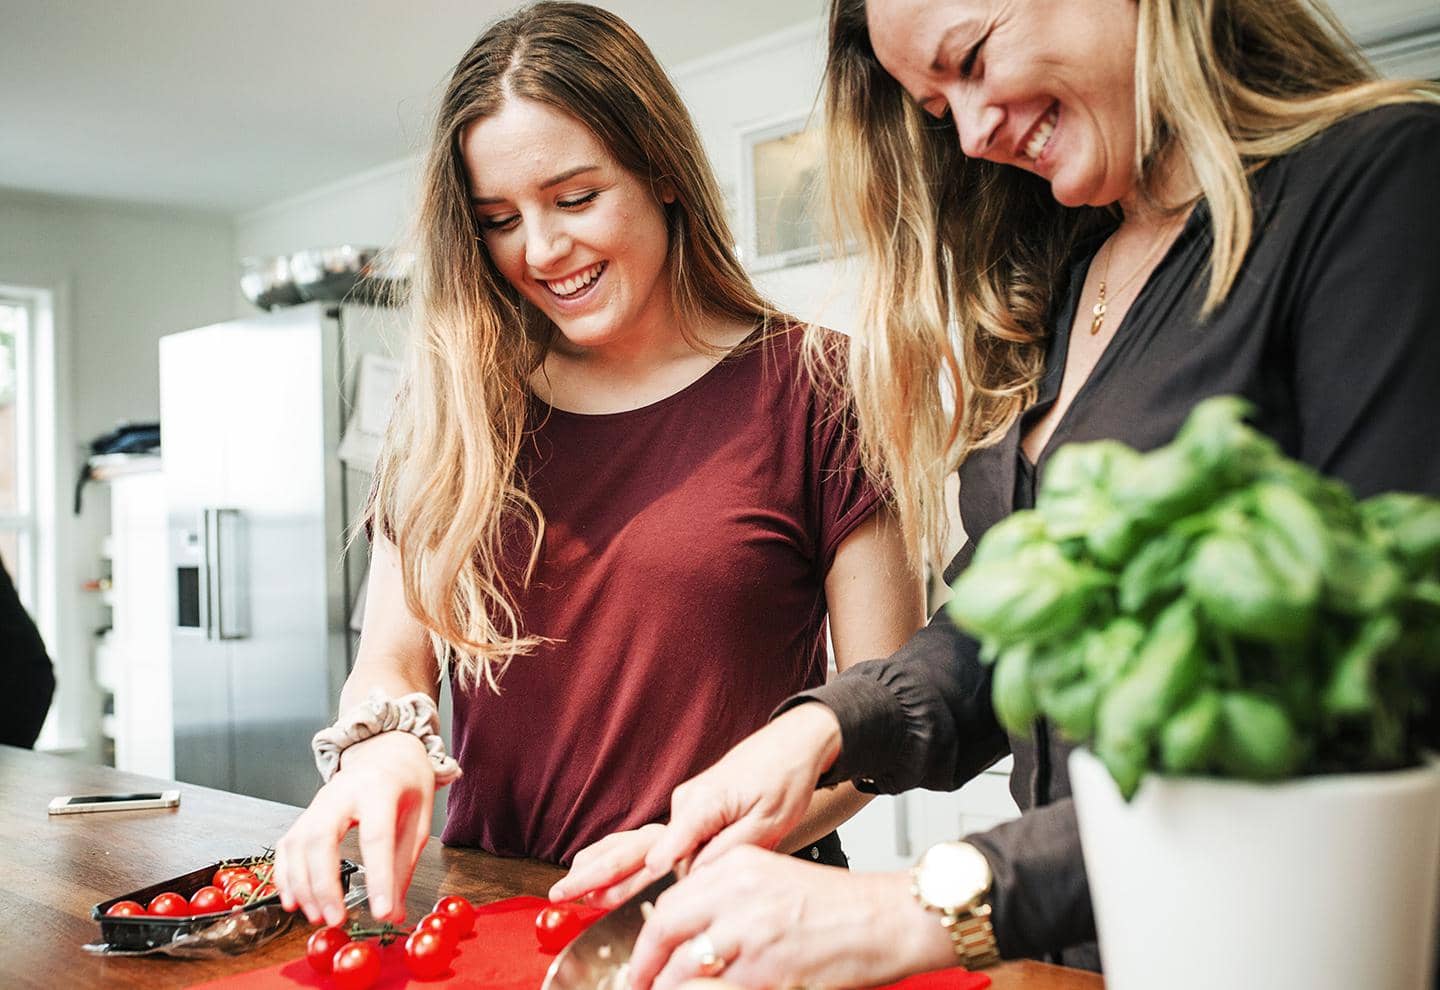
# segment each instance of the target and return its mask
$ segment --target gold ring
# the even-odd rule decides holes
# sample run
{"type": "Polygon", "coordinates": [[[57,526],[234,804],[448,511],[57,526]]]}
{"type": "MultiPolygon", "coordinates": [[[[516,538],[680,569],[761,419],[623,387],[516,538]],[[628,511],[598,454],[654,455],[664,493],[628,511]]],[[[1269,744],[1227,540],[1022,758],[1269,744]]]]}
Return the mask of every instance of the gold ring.
{"type": "Polygon", "coordinates": [[[698,975],[705,977],[716,977],[727,967],[727,962],[720,954],[714,942],[705,931],[687,941],[687,952],[695,964],[698,975]]]}

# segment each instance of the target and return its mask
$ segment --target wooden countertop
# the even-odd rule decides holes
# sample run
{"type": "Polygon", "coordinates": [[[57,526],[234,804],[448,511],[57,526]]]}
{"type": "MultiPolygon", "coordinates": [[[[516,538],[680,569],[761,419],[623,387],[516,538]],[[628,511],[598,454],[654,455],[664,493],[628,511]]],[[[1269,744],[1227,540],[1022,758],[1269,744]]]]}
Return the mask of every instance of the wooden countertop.
{"type": "MultiPolygon", "coordinates": [[[[177,784],[0,745],[0,961],[0,986],[7,988],[145,988],[184,987],[229,974],[261,968],[301,957],[310,929],[302,920],[283,936],[243,956],[214,960],[174,960],[163,957],[103,957],[84,952],[81,945],[98,940],[99,928],[89,915],[95,903],[222,859],[256,854],[279,838],[299,812],[294,807],[185,784],[177,784]],[[49,816],[46,807],[56,795],[151,790],[176,787],[183,793],[178,809],[49,816]]],[[[480,904],[521,894],[542,896],[562,870],[541,862],[498,858],[480,852],[442,847],[437,839],[421,855],[407,899],[408,916],[418,919],[443,893],[459,893],[480,904]]],[[[995,990],[1101,990],[1103,983],[1098,976],[1031,962],[1008,963],[991,971],[995,990]]],[[[345,855],[359,861],[352,832],[345,855]]]]}

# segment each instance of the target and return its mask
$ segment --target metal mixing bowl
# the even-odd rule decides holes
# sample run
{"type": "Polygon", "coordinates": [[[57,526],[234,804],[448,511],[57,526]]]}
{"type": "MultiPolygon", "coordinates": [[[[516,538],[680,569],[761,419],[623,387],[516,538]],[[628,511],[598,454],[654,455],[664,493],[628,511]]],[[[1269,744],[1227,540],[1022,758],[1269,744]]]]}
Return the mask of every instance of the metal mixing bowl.
{"type": "Polygon", "coordinates": [[[334,247],[308,250],[295,253],[290,258],[290,268],[300,293],[306,300],[335,302],[348,301],[356,302],[377,301],[384,297],[388,272],[383,270],[389,257],[378,248],[343,245],[334,247]]]}
{"type": "Polygon", "coordinates": [[[284,256],[269,257],[251,257],[242,259],[240,284],[242,292],[250,302],[260,308],[268,310],[303,302],[301,294],[293,279],[289,259],[284,256]]]}

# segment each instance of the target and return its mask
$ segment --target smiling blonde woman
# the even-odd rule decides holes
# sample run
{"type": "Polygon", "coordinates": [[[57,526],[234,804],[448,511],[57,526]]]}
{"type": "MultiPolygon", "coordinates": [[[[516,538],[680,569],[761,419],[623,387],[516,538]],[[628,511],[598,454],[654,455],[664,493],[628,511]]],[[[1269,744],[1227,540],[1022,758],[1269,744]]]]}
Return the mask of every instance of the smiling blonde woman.
{"type": "MultiPolygon", "coordinates": [[[[442,102],[421,189],[412,341],[404,387],[380,462],[370,513],[375,544],[360,655],[341,696],[342,721],[320,735],[328,781],[277,848],[277,881],[286,907],[334,924],[345,914],[337,880],[338,840],[357,822],[374,915],[397,919],[414,862],[428,835],[436,780],[452,779],[444,842],[563,863],[595,856],[641,862],[677,783],[708,766],[792,692],[825,681],[827,625],[839,667],[890,651],[922,622],[920,583],[880,492],[859,464],[844,390],[817,384],[802,372],[801,351],[810,336],[825,353],[841,350],[836,333],[802,327],[769,309],[736,262],[716,185],[695,129],[669,80],[642,41],[613,13],[577,3],[539,3],[492,26],[460,60],[442,102]],[[454,691],[453,763],[444,756],[433,707],[443,669],[454,691]]],[[[844,864],[834,827],[865,801],[851,786],[823,794],[784,845],[815,860],[844,864]]]]}

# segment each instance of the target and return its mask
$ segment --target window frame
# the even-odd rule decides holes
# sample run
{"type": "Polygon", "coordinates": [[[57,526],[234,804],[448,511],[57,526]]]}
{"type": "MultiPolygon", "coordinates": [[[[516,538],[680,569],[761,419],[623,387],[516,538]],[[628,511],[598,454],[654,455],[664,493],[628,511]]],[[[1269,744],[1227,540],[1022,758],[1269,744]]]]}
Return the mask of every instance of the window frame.
{"type": "MultiPolygon", "coordinates": [[[[19,497],[15,512],[0,513],[0,528],[19,533],[20,560],[14,562],[16,590],[34,620],[55,666],[61,686],[83,672],[67,668],[61,659],[66,653],[59,617],[75,606],[74,595],[67,595],[58,578],[62,544],[67,543],[63,528],[60,472],[69,469],[59,442],[64,415],[58,371],[64,350],[62,337],[68,294],[63,280],[29,277],[23,272],[0,272],[0,301],[27,310],[24,339],[17,348],[17,478],[19,497]]],[[[67,752],[83,744],[70,722],[65,690],[58,691],[35,748],[67,752]]]]}

